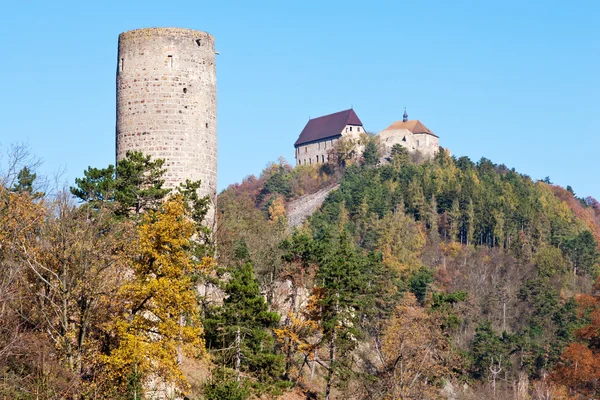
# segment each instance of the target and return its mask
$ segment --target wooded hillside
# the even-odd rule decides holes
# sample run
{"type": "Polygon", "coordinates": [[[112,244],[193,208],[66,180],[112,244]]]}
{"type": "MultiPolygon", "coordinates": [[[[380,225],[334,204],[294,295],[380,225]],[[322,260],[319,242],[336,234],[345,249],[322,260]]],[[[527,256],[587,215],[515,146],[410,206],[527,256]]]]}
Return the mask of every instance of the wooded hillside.
{"type": "Polygon", "coordinates": [[[378,157],[376,144],[370,143],[355,161],[292,168],[282,160],[267,167],[259,177],[250,177],[219,194],[216,232],[203,225],[210,199],[197,197],[198,182],[188,182],[172,192],[163,188],[163,162],[133,152],[116,167],[88,168],[68,191],[55,193],[39,186],[33,167],[17,154],[2,175],[0,195],[0,396],[13,399],[138,399],[166,396],[195,399],[295,398],[361,399],[584,399],[600,397],[600,290],[599,271],[600,205],[594,198],[578,198],[572,189],[552,185],[549,179],[538,181],[484,158],[476,163],[441,152],[431,161],[415,160],[399,146],[386,161],[378,157]],[[318,210],[296,230],[287,227],[286,207],[291,200],[337,185],[318,210]]]}

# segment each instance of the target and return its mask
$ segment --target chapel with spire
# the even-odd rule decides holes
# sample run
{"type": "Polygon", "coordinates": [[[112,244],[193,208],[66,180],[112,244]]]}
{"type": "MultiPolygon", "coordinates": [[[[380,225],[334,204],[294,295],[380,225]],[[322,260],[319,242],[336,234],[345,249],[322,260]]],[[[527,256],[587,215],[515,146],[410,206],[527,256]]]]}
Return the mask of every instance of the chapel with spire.
{"type": "Polygon", "coordinates": [[[397,121],[393,123],[378,134],[379,141],[382,148],[383,155],[385,156],[391,153],[391,149],[395,144],[399,144],[406,148],[410,153],[418,153],[425,158],[432,158],[439,150],[439,137],[430,130],[420,120],[409,120],[407,111],[405,106],[402,120],[397,121]]]}

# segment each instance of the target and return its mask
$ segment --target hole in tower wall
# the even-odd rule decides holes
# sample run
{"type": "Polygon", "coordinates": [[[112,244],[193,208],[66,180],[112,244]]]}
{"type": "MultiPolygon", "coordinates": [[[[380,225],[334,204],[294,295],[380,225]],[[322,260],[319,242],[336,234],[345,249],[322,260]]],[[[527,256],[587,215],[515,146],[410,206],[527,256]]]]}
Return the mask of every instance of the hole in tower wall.
{"type": "Polygon", "coordinates": [[[208,123],[205,123],[205,128],[208,128],[208,123]]]}
{"type": "Polygon", "coordinates": [[[195,41],[198,46],[201,46],[201,39],[198,39],[195,41]]]}
{"type": "Polygon", "coordinates": [[[173,66],[173,57],[172,55],[168,55],[167,58],[167,66],[170,68],[174,67],[173,66]]]}
{"type": "Polygon", "coordinates": [[[183,88],[183,93],[187,93],[187,88],[183,88]]]}
{"type": "Polygon", "coordinates": [[[121,58],[119,64],[119,72],[122,72],[123,70],[124,62],[124,58],[121,58]]]}

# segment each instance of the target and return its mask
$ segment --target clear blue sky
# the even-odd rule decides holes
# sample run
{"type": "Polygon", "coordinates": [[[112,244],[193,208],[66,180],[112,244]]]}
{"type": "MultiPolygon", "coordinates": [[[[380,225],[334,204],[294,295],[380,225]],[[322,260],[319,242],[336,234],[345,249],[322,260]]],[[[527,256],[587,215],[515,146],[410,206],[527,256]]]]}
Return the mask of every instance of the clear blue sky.
{"type": "Polygon", "coordinates": [[[0,66],[3,93],[0,111],[0,143],[4,146],[24,140],[44,162],[42,174],[65,168],[64,180],[71,184],[88,165],[102,167],[114,162],[115,78],[118,34],[126,30],[156,26],[176,26],[208,31],[216,37],[218,90],[219,191],[250,174],[258,174],[267,163],[281,156],[293,161],[293,143],[309,118],[353,107],[369,131],[379,131],[401,117],[405,104],[411,119],[418,119],[440,136],[441,144],[457,156],[466,155],[475,161],[484,156],[538,179],[548,176],[558,185],[572,185],[578,195],[600,197],[600,184],[597,178],[598,150],[600,143],[600,2],[596,1],[351,1],[116,1],[5,1],[1,7],[0,44],[3,59],[0,66]]]}

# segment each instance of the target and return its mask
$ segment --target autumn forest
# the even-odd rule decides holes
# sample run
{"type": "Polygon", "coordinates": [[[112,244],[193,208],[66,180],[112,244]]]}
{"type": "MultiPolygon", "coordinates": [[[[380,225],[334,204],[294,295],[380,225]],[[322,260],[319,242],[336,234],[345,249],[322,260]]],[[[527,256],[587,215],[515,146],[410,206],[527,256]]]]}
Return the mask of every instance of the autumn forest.
{"type": "Polygon", "coordinates": [[[389,158],[380,157],[375,139],[370,138],[359,155],[340,146],[328,164],[291,166],[282,159],[267,166],[258,177],[252,175],[220,192],[216,205],[196,194],[200,183],[188,181],[173,191],[163,188],[164,162],[132,151],[117,166],[89,167],[70,187],[57,189],[35,174],[35,163],[25,147],[15,146],[4,160],[0,182],[0,398],[5,399],[335,399],[600,399],[600,203],[591,197],[579,197],[573,188],[553,185],[550,178],[537,180],[484,158],[476,162],[441,150],[433,160],[425,160],[397,145],[389,158]],[[320,190],[330,191],[322,205],[299,226],[288,226],[289,204],[320,190]],[[205,216],[214,205],[218,220],[208,228],[205,216]]]}

